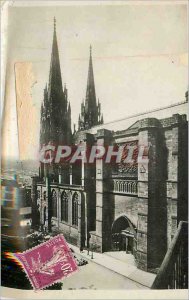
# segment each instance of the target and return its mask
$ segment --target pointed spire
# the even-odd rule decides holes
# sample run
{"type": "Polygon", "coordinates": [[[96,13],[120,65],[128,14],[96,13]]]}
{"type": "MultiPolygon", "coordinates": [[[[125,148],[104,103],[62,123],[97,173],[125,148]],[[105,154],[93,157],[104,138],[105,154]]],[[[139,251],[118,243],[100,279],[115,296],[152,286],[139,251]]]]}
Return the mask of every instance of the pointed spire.
{"type": "Polygon", "coordinates": [[[86,99],[85,103],[86,109],[86,111],[90,111],[93,110],[96,105],[96,95],[95,90],[94,75],[93,71],[92,54],[92,47],[90,44],[90,54],[89,61],[88,78],[87,82],[86,99]]]}
{"type": "Polygon", "coordinates": [[[69,101],[68,108],[68,115],[71,111],[71,108],[70,103],[69,101]]]}
{"type": "Polygon", "coordinates": [[[68,119],[67,112],[67,90],[65,86],[65,91],[63,91],[63,88],[61,72],[59,55],[57,37],[56,31],[57,27],[56,24],[56,20],[54,17],[53,32],[53,38],[51,56],[50,70],[49,74],[48,93],[48,113],[51,123],[49,140],[54,141],[66,142],[67,136],[67,132],[66,132],[68,125],[68,121],[70,125],[70,116],[68,119]]]}
{"type": "Polygon", "coordinates": [[[56,32],[56,18],[54,16],[54,32],[56,32]]]}
{"type": "Polygon", "coordinates": [[[44,89],[43,92],[44,90],[44,95],[42,103],[43,106],[46,106],[48,99],[48,93],[47,84],[46,84],[44,89]]]}
{"type": "MultiPolygon", "coordinates": [[[[56,20],[54,17],[54,22],[52,30],[53,34],[53,40],[52,44],[51,57],[49,77],[48,87],[46,86],[44,90],[44,106],[42,106],[41,113],[40,136],[40,144],[57,143],[61,143],[70,144],[72,139],[71,120],[71,107],[67,103],[67,89],[65,85],[65,91],[63,91],[63,85],[62,83],[61,72],[59,54],[58,47],[56,29],[56,20]]],[[[54,175],[56,175],[56,171],[57,170],[53,169],[54,175]]],[[[47,170],[48,173],[48,167],[47,170]]]]}
{"type": "MultiPolygon", "coordinates": [[[[64,85],[64,93],[66,102],[67,102],[68,90],[67,92],[66,82],[64,85]]],[[[67,106],[67,105],[66,104],[66,106],[67,106]]]]}
{"type": "Polygon", "coordinates": [[[58,100],[59,100],[60,96],[63,97],[63,93],[62,82],[60,64],[59,55],[57,39],[56,30],[56,20],[54,17],[54,28],[53,39],[51,57],[50,71],[49,78],[49,88],[48,90],[49,94],[49,98],[51,98],[53,102],[57,104],[58,100]],[[59,95],[56,94],[58,93],[59,95]]]}
{"type": "MultiPolygon", "coordinates": [[[[70,103],[69,101],[68,108],[67,116],[68,118],[68,130],[69,128],[68,136],[71,131],[71,108],[70,103]]],[[[68,139],[69,141],[69,138],[68,139]]]]}
{"type": "MultiPolygon", "coordinates": [[[[97,104],[96,97],[95,86],[93,69],[92,52],[92,47],[90,44],[89,51],[90,51],[89,56],[89,65],[88,72],[87,85],[85,102],[81,104],[81,114],[79,117],[79,122],[80,126],[78,126],[78,130],[88,129],[98,124],[101,120],[101,115],[100,110],[101,112],[101,106],[98,98],[98,102],[97,104]]],[[[103,122],[103,117],[102,120],[103,122]]]]}

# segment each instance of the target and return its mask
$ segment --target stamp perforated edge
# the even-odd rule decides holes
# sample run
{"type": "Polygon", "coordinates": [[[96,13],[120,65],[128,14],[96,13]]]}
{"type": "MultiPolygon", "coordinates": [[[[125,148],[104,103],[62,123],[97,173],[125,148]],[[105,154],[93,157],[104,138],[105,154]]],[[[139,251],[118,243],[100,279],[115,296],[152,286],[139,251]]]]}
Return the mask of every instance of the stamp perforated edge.
{"type": "Polygon", "coordinates": [[[13,254],[14,257],[21,263],[23,268],[22,271],[23,273],[24,271],[32,287],[34,288],[35,292],[42,290],[48,287],[52,286],[56,283],[58,283],[65,278],[67,278],[73,274],[79,271],[79,269],[74,257],[72,253],[72,252],[67,244],[67,243],[63,235],[64,234],[59,234],[56,236],[52,237],[51,236],[49,240],[36,246],[22,252],[17,253],[22,255],[30,252],[41,247],[42,246],[46,244],[51,240],[59,237],[62,238],[65,243],[67,252],[69,252],[72,257],[74,264],[76,268],[76,269],[67,275],[63,276],[52,283],[46,285],[41,288],[36,288],[36,287],[33,283],[29,275],[25,266],[21,260],[17,257],[16,253],[13,254]]]}

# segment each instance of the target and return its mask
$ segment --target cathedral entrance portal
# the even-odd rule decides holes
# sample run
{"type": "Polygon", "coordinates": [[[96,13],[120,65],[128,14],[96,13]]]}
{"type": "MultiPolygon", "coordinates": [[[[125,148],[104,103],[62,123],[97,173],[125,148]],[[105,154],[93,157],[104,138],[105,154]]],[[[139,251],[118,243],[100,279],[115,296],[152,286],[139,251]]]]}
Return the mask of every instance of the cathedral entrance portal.
{"type": "Polygon", "coordinates": [[[117,251],[126,251],[124,252],[129,253],[133,254],[134,250],[134,244],[135,234],[136,232],[133,225],[132,224],[124,214],[123,216],[121,216],[113,222],[112,229],[112,250],[117,251]]]}

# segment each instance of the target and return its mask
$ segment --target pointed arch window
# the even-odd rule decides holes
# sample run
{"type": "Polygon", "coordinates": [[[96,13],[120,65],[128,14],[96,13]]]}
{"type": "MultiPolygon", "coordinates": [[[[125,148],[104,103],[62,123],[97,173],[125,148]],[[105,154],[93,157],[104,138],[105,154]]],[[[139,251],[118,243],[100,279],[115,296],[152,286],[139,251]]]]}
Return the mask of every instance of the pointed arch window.
{"type": "Polygon", "coordinates": [[[73,225],[78,226],[78,198],[79,198],[77,193],[74,193],[72,201],[72,223],[73,225]]]}
{"type": "Polygon", "coordinates": [[[68,194],[65,192],[63,192],[61,196],[61,221],[69,222],[68,221],[68,194]]]}
{"type": "Polygon", "coordinates": [[[55,190],[53,190],[52,193],[52,216],[57,218],[57,195],[55,190]]]}

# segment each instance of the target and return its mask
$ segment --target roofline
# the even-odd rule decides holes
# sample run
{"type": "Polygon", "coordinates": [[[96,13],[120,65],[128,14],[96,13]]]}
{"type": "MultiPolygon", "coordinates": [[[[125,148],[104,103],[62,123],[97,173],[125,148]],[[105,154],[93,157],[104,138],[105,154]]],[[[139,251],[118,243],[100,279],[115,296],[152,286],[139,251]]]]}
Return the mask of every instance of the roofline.
{"type": "Polygon", "coordinates": [[[118,122],[133,118],[135,117],[144,115],[150,113],[159,111],[169,108],[177,106],[188,103],[188,101],[184,100],[185,101],[175,103],[170,105],[154,109],[140,113],[135,114],[125,117],[108,122],[107,122],[103,124],[97,125],[92,127],[91,129],[94,128],[100,127],[100,126],[118,122]]]}

